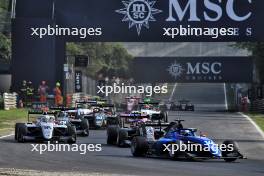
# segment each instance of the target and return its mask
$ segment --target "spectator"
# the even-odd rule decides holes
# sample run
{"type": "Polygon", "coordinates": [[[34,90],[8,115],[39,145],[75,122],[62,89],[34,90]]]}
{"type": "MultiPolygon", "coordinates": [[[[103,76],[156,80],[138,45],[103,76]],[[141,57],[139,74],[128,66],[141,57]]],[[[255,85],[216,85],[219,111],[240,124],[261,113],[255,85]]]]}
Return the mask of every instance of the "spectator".
{"type": "Polygon", "coordinates": [[[28,103],[26,102],[27,98],[27,84],[26,80],[23,80],[22,83],[21,87],[19,91],[19,98],[20,96],[19,101],[19,105],[21,108],[25,105],[24,104],[28,103]]]}
{"type": "Polygon", "coordinates": [[[30,106],[33,100],[34,94],[34,88],[31,81],[29,81],[26,88],[27,102],[27,106],[30,106]]]}
{"type": "Polygon", "coordinates": [[[118,77],[116,77],[115,82],[116,84],[120,84],[120,78],[118,77]]]}
{"type": "Polygon", "coordinates": [[[41,84],[38,89],[38,92],[40,96],[40,102],[44,102],[43,103],[47,102],[47,98],[48,92],[49,87],[46,85],[46,81],[42,81],[41,84]]]}
{"type": "Polygon", "coordinates": [[[62,92],[60,88],[60,83],[58,82],[57,81],[56,86],[54,89],[55,99],[55,106],[57,106],[58,107],[63,105],[63,101],[62,92]]]}

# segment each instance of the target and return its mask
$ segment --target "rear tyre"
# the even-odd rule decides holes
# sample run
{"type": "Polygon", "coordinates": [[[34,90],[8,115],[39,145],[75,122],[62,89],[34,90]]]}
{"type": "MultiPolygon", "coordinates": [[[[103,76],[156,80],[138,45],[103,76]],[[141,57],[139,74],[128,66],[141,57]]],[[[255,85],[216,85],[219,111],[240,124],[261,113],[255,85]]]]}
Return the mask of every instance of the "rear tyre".
{"type": "Polygon", "coordinates": [[[168,121],[168,112],[163,112],[165,113],[164,116],[165,114],[164,118],[165,116],[164,122],[167,123],[168,121]]]}
{"type": "Polygon", "coordinates": [[[129,139],[128,138],[128,132],[126,130],[122,129],[120,130],[119,131],[119,132],[117,136],[117,145],[120,147],[125,147],[126,143],[125,145],[125,140],[129,139]]]}
{"type": "Polygon", "coordinates": [[[107,144],[111,145],[115,145],[116,143],[118,134],[119,128],[118,126],[109,126],[107,129],[107,144]]]}
{"type": "Polygon", "coordinates": [[[137,136],[133,138],[131,144],[131,152],[133,156],[137,157],[141,157],[146,155],[148,150],[148,144],[145,137],[139,136],[137,136]]]}
{"type": "Polygon", "coordinates": [[[169,121],[168,120],[167,112],[163,111],[164,112],[161,112],[160,116],[161,114],[161,120],[163,120],[165,122],[169,121]]]}
{"type": "Polygon", "coordinates": [[[67,144],[72,144],[76,143],[77,137],[76,130],[75,126],[68,126],[68,134],[69,138],[67,142],[69,143],[67,144]]]}
{"type": "Polygon", "coordinates": [[[87,119],[83,118],[81,122],[81,126],[84,131],[83,134],[83,136],[89,136],[89,123],[87,119]]]}
{"type": "Polygon", "coordinates": [[[232,150],[230,151],[222,151],[222,156],[225,157],[227,157],[223,159],[227,162],[232,162],[236,160],[237,160],[240,155],[237,142],[229,140],[225,141],[222,143],[227,147],[231,145],[232,145],[232,150]]]}

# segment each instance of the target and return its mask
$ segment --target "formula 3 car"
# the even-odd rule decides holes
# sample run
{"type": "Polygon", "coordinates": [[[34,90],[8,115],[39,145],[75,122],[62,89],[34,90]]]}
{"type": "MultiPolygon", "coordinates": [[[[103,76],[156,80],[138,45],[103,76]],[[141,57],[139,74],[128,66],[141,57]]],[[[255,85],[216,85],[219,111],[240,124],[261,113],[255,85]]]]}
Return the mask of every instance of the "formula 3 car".
{"type": "Polygon", "coordinates": [[[57,111],[56,116],[56,120],[59,121],[61,122],[59,123],[69,124],[75,126],[76,130],[76,134],[78,135],[85,136],[89,136],[89,123],[87,119],[80,117],[82,116],[77,116],[77,112],[76,108],[58,107],[54,107],[49,109],[57,111]]]}
{"type": "Polygon", "coordinates": [[[131,143],[131,151],[133,156],[137,157],[141,156],[145,156],[164,157],[174,159],[172,160],[179,159],[201,160],[208,159],[223,159],[227,162],[231,162],[236,160],[245,158],[239,151],[237,143],[233,141],[228,140],[223,142],[223,146],[227,146],[230,148],[223,150],[217,145],[213,140],[203,136],[197,136],[196,133],[197,130],[192,128],[183,128],[181,121],[183,120],[179,120],[175,123],[168,124],[158,124],[160,131],[157,133],[160,135],[156,135],[157,131],[155,128],[158,125],[148,124],[144,124],[144,129],[142,126],[142,131],[139,135],[134,137],[131,143]],[[181,151],[180,148],[184,143],[186,145],[201,146],[193,149],[185,147],[181,151]],[[177,148],[177,150],[174,149],[177,148]]]}
{"type": "Polygon", "coordinates": [[[71,143],[75,143],[76,141],[76,130],[75,126],[69,124],[59,123],[61,122],[55,120],[55,116],[52,114],[48,114],[47,112],[37,111],[29,111],[28,114],[28,122],[26,123],[16,123],[15,126],[15,138],[18,142],[35,141],[55,141],[71,143]],[[37,115],[36,120],[35,122],[29,122],[30,116],[31,115],[37,115]]]}
{"type": "Polygon", "coordinates": [[[78,106],[77,107],[77,116],[81,118],[87,119],[89,123],[89,127],[92,128],[97,129],[104,128],[108,125],[109,119],[111,120],[116,117],[117,117],[115,107],[113,104],[106,104],[105,102],[101,102],[99,103],[96,101],[89,101],[85,102],[85,101],[78,106]]]}
{"type": "Polygon", "coordinates": [[[127,113],[129,113],[136,109],[138,104],[141,99],[140,97],[132,96],[131,97],[127,97],[125,98],[125,102],[121,104],[121,109],[127,113]]]}
{"type": "Polygon", "coordinates": [[[119,116],[119,121],[115,124],[109,125],[107,128],[107,144],[116,145],[120,147],[128,147],[131,145],[131,141],[133,137],[139,134],[140,129],[139,127],[141,123],[144,123],[155,122],[157,116],[160,120],[160,114],[154,116],[150,119],[148,115],[140,113],[131,113],[127,114],[121,113],[119,116]]]}
{"type": "Polygon", "coordinates": [[[162,118],[164,122],[168,122],[168,112],[166,111],[161,111],[160,106],[159,108],[159,103],[157,102],[142,102],[144,103],[139,103],[138,108],[138,110],[136,111],[132,111],[132,113],[141,113],[145,115],[149,116],[150,119],[156,119],[151,117],[153,116],[158,116],[162,117],[162,118]]]}
{"type": "Polygon", "coordinates": [[[184,99],[181,100],[180,101],[179,99],[178,104],[174,104],[174,102],[171,106],[171,110],[187,111],[194,111],[194,109],[195,109],[193,104],[189,102],[191,101],[184,99]]]}

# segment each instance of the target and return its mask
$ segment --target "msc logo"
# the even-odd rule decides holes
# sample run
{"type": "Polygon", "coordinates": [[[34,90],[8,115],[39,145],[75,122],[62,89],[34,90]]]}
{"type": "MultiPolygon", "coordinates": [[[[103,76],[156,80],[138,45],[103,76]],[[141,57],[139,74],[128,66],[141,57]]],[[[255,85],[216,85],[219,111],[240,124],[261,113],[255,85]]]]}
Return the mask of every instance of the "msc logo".
{"type": "Polygon", "coordinates": [[[163,11],[153,8],[153,5],[154,7],[156,1],[142,0],[129,0],[127,1],[122,1],[123,5],[124,3],[125,8],[117,10],[116,11],[116,12],[124,15],[124,18],[121,20],[124,22],[129,22],[129,29],[130,29],[135,26],[137,30],[137,34],[140,35],[142,27],[143,26],[147,28],[148,30],[149,26],[149,21],[156,21],[153,15],[157,14],[162,12],[163,11]]]}
{"type": "Polygon", "coordinates": [[[171,76],[172,76],[176,79],[182,75],[184,70],[183,66],[175,61],[174,63],[169,66],[167,70],[171,76]]]}
{"type": "Polygon", "coordinates": [[[205,62],[201,62],[193,63],[189,62],[185,63],[180,63],[182,64],[177,63],[177,61],[174,61],[168,68],[167,70],[171,76],[175,78],[176,79],[183,76],[188,77],[190,76],[195,79],[202,76],[203,79],[221,79],[222,67],[222,63],[218,62],[211,62],[213,63],[205,62]]]}

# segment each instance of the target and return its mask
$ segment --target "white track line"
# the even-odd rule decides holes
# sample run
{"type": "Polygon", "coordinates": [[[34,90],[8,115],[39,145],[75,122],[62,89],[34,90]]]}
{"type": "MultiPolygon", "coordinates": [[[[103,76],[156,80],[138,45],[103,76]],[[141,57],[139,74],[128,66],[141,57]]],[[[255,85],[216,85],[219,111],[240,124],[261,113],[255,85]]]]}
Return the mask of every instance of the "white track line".
{"type": "Polygon", "coordinates": [[[169,101],[171,101],[176,90],[178,83],[175,83],[173,89],[173,90],[169,99],[169,101]]]}
{"type": "Polygon", "coordinates": [[[251,122],[251,123],[256,129],[262,137],[263,139],[264,137],[264,133],[260,127],[247,115],[243,114],[245,113],[240,112],[238,113],[247,119],[247,120],[251,122]]]}
{"type": "Polygon", "coordinates": [[[224,91],[225,103],[225,107],[227,111],[228,109],[227,97],[226,84],[226,83],[224,83],[224,91]]]}
{"type": "Polygon", "coordinates": [[[8,134],[10,135],[0,136],[0,139],[2,139],[15,135],[13,134],[8,134]]]}

